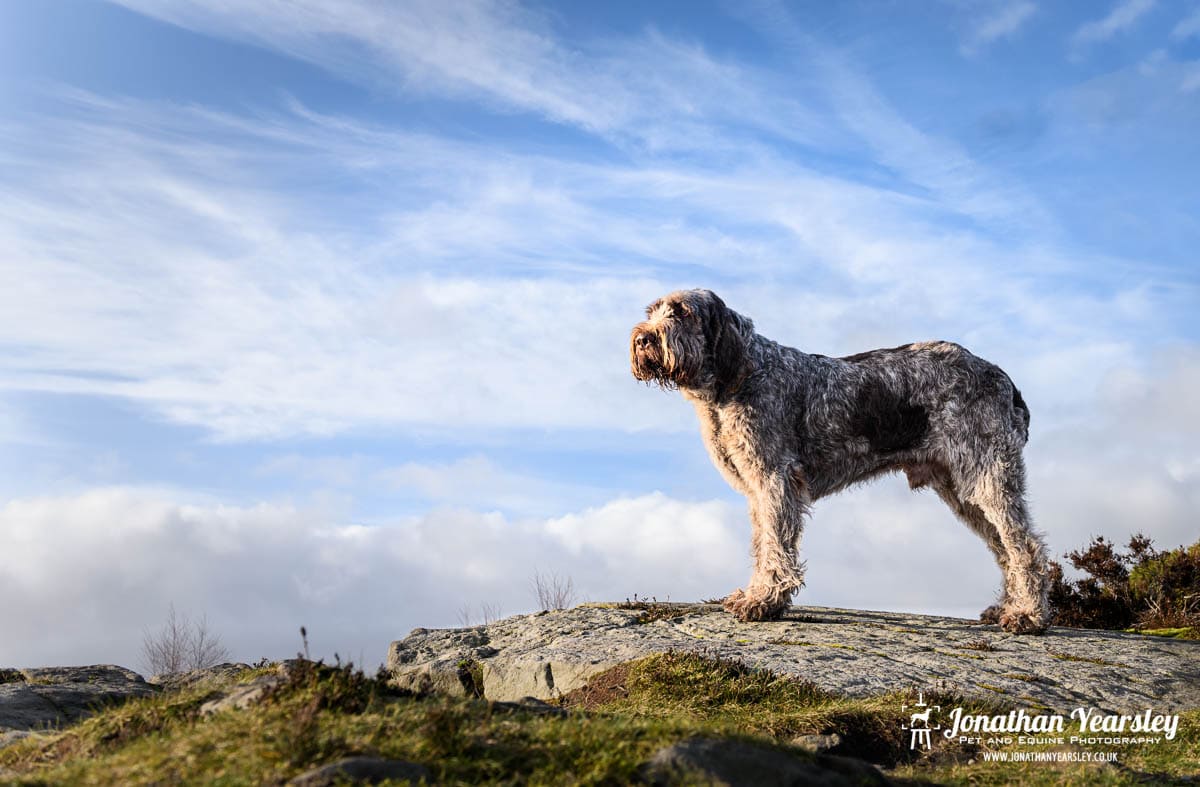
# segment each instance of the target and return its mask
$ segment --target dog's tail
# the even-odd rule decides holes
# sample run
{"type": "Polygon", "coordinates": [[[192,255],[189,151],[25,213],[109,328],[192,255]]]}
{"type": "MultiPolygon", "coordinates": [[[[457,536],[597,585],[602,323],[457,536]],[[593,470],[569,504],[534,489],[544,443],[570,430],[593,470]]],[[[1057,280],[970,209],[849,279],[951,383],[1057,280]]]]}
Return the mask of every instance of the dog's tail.
{"type": "Polygon", "coordinates": [[[1012,401],[1014,420],[1014,427],[1020,431],[1027,442],[1028,439],[1031,418],[1029,409],[1019,389],[1013,384],[1010,377],[1009,381],[1012,388],[1012,401]]]}

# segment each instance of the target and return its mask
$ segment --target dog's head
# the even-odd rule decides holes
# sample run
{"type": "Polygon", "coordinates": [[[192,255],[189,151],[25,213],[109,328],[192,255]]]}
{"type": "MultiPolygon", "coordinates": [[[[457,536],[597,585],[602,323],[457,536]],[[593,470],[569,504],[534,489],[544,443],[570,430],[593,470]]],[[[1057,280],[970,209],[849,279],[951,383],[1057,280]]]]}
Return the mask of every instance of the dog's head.
{"type": "Polygon", "coordinates": [[[630,341],[631,368],[635,379],[656,383],[665,388],[719,391],[734,385],[745,374],[747,345],[753,333],[753,326],[750,320],[729,309],[717,295],[704,289],[674,292],[650,304],[646,309],[647,319],[633,328],[630,341]]]}

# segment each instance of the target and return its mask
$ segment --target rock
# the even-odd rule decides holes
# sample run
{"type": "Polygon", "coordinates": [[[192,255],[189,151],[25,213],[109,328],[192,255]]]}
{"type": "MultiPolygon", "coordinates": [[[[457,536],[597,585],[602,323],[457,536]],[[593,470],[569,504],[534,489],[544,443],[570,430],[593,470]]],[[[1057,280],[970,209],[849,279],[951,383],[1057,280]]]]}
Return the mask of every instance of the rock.
{"type": "Polygon", "coordinates": [[[468,694],[479,688],[488,700],[516,701],[528,695],[549,701],[586,684],[591,677],[619,664],[666,651],[688,651],[734,659],[784,675],[808,680],[827,690],[857,698],[910,687],[937,687],[966,695],[1066,713],[1081,705],[1119,713],[1151,707],[1157,712],[1200,708],[1200,642],[1107,631],[1052,628],[1044,636],[1016,636],[977,621],[921,615],[795,606],[778,622],[741,623],[714,604],[653,604],[651,610],[591,604],[568,610],[519,616],[468,629],[418,630],[390,646],[387,662],[397,684],[413,690],[468,694]]]}
{"type": "Polygon", "coordinates": [[[791,745],[813,752],[824,752],[835,748],[842,743],[842,737],[836,733],[830,734],[815,734],[799,735],[792,739],[791,745]]]}
{"type": "Polygon", "coordinates": [[[347,758],[316,768],[292,779],[287,784],[296,787],[330,787],[343,784],[375,784],[386,780],[405,781],[411,784],[429,784],[433,780],[426,767],[405,761],[365,756],[356,756],[347,758]]]}
{"type": "Polygon", "coordinates": [[[205,684],[217,686],[228,685],[240,674],[250,669],[250,665],[242,663],[225,663],[206,668],[198,669],[183,673],[155,675],[147,679],[148,683],[158,686],[164,690],[176,691],[205,684]]]}
{"type": "Polygon", "coordinates": [[[229,710],[244,709],[262,700],[269,690],[273,689],[282,684],[285,678],[282,674],[261,675],[249,682],[235,687],[226,694],[206,702],[200,706],[200,713],[205,716],[229,710]]]}
{"type": "Polygon", "coordinates": [[[0,749],[13,744],[30,737],[41,737],[40,735],[28,730],[12,730],[5,732],[0,732],[0,749]]]}
{"type": "Polygon", "coordinates": [[[886,785],[891,783],[876,768],[862,761],[828,755],[818,755],[807,758],[743,741],[719,739],[692,738],[659,750],[643,768],[643,776],[653,785],[669,785],[702,783],[732,787],[778,787],[802,785],[886,785]]]}
{"type": "Polygon", "coordinates": [[[31,730],[68,725],[83,719],[97,709],[135,697],[154,695],[159,690],[145,681],[140,675],[122,667],[110,665],[79,666],[16,670],[21,674],[21,680],[13,680],[9,669],[9,679],[0,684],[0,730],[31,730]]]}

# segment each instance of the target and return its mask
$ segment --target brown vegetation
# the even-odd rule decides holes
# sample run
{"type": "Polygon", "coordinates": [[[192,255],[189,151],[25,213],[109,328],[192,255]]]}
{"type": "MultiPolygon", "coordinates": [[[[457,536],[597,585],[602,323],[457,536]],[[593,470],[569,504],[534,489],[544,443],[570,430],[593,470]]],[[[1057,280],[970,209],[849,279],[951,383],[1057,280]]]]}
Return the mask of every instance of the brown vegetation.
{"type": "Polygon", "coordinates": [[[1155,550],[1152,540],[1136,533],[1123,551],[1101,536],[1096,537],[1083,549],[1067,553],[1065,557],[1075,569],[1084,572],[1084,576],[1074,580],[1066,579],[1062,564],[1050,562],[1052,584],[1050,598],[1057,625],[1085,628],[1157,630],[1180,629],[1194,637],[1200,629],[1200,543],[1167,551],[1155,550]]]}

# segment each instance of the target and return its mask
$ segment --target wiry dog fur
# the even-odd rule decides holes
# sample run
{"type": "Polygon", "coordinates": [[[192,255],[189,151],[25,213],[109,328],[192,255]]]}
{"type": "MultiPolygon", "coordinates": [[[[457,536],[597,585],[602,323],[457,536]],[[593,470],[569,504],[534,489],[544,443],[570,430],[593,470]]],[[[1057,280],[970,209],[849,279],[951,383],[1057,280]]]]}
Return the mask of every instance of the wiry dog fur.
{"type": "Polygon", "coordinates": [[[724,607],[744,621],[778,618],[804,583],[797,552],[805,515],[814,501],[882,473],[904,470],[913,489],[929,486],[990,549],[1004,574],[1003,596],[981,616],[1013,633],[1040,633],[1050,622],[1045,544],[1031,524],[1024,496],[1025,481],[1022,448],[1027,440],[1030,415],[1023,398],[1005,372],[954,343],[941,341],[919,343],[836,358],[804,353],[757,335],[751,320],[731,310],[710,290],[677,291],[651,304],[631,335],[631,367],[635,378],[679,390],[695,407],[709,455],[730,484],[749,499],[754,569],[748,585],[725,598],[724,607]]]}

